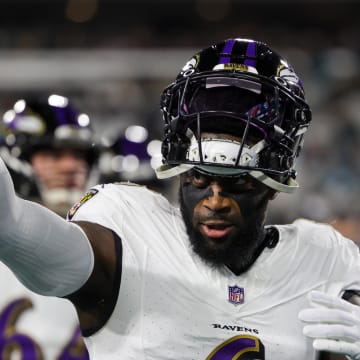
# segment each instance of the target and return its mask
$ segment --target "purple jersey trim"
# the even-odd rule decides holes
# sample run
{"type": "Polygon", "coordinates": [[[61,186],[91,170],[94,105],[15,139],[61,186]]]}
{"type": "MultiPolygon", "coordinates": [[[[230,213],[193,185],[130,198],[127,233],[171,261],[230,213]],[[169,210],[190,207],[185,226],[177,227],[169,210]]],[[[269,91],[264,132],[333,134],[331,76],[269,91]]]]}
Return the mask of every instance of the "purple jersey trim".
{"type": "Polygon", "coordinates": [[[250,352],[254,352],[259,353],[258,347],[257,345],[257,341],[251,338],[241,337],[228,342],[222,346],[210,357],[207,358],[210,360],[218,360],[233,359],[237,359],[242,358],[242,354],[250,352]]]}

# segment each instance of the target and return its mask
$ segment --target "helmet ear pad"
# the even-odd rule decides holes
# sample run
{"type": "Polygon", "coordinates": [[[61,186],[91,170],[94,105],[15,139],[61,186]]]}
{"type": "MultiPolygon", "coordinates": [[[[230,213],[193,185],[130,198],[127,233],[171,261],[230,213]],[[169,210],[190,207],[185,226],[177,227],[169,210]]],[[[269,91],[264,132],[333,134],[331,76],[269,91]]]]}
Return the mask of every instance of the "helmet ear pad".
{"type": "MultiPolygon", "coordinates": [[[[276,145],[271,145],[264,149],[259,155],[259,167],[265,167],[277,170],[280,172],[284,171],[290,168],[292,164],[290,164],[289,157],[282,153],[276,145]]],[[[270,176],[280,182],[285,183],[292,174],[281,175],[279,174],[274,174],[270,176]]]]}

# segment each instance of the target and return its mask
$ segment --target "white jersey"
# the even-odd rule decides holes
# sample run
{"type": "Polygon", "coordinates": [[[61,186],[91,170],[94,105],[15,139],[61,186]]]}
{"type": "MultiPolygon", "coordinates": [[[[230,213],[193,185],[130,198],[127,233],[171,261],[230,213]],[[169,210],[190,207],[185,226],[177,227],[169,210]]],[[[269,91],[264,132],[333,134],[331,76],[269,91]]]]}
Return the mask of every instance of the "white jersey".
{"type": "Polygon", "coordinates": [[[26,360],[85,360],[89,358],[84,346],[79,329],[77,315],[73,305],[67,300],[37,295],[26,288],[4,264],[0,262],[0,280],[1,288],[0,305],[0,360],[13,360],[17,359],[26,360]]]}
{"type": "Polygon", "coordinates": [[[106,323],[101,329],[85,339],[92,359],[111,360],[128,359],[145,360],[226,360],[237,359],[308,360],[316,358],[311,341],[302,334],[303,325],[297,317],[300,310],[308,307],[307,292],[315,289],[339,296],[347,289],[360,290],[360,260],[358,248],[349,240],[345,239],[331,227],[301,219],[290,225],[277,227],[280,235],[278,244],[273,248],[265,248],[250,270],[238,277],[226,268],[214,270],[208,267],[192,252],[180,212],[160,195],[141,187],[123,184],[109,184],[95,187],[84,199],[72,213],[74,220],[86,220],[100,224],[114,231],[121,238],[122,250],[118,255],[122,257],[121,278],[119,293],[114,310],[106,323]]]}

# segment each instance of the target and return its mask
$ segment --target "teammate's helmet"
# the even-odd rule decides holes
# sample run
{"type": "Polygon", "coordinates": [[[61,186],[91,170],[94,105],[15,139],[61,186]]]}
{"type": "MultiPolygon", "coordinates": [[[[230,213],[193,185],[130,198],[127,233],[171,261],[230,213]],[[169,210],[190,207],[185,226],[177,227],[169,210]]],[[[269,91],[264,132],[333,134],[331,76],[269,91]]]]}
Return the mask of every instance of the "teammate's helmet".
{"type": "Polygon", "coordinates": [[[88,115],[83,113],[79,113],[69,101],[68,98],[59,95],[53,94],[49,96],[17,100],[12,109],[4,113],[1,125],[4,129],[6,144],[12,149],[16,149],[17,157],[22,160],[29,161],[34,151],[43,148],[70,147],[68,148],[83,149],[86,151],[88,164],[92,165],[96,159],[99,151],[95,145],[93,133],[88,115]]]}
{"type": "Polygon", "coordinates": [[[34,152],[39,149],[60,148],[78,149],[84,151],[90,169],[97,160],[99,149],[94,140],[94,135],[88,115],[78,112],[70,102],[68,98],[59,95],[53,94],[49,96],[30,97],[16,101],[12,108],[5,112],[0,124],[0,130],[2,140],[0,146],[0,152],[13,177],[17,192],[23,196],[33,198],[41,197],[41,191],[36,184],[36,180],[32,171],[31,158],[34,152]]]}
{"type": "Polygon", "coordinates": [[[164,136],[162,149],[163,165],[157,169],[157,175],[160,179],[177,175],[194,167],[199,171],[219,176],[239,176],[249,174],[277,191],[292,192],[297,186],[296,182],[295,161],[302,147],[304,134],[308,128],[311,118],[311,111],[305,100],[303,85],[290,64],[278,54],[264,43],[245,39],[229,39],[201,51],[193,56],[184,66],[174,82],[163,91],[161,99],[161,109],[164,120],[164,136]],[[202,132],[234,135],[236,140],[202,139],[202,132]]]}
{"type": "Polygon", "coordinates": [[[148,130],[142,126],[136,125],[129,126],[117,136],[113,139],[110,137],[105,139],[105,146],[107,150],[102,153],[100,157],[99,166],[105,182],[112,181],[131,181],[146,184],[157,183],[158,181],[155,177],[154,169],[156,160],[160,163],[160,157],[161,141],[154,139],[150,139],[148,135],[148,130]]]}

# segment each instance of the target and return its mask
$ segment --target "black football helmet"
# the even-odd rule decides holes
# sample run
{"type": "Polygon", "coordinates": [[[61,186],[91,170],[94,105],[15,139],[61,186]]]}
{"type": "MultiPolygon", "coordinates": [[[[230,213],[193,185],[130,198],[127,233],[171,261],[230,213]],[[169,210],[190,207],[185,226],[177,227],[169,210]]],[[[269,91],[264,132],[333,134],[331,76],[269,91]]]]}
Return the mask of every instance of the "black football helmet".
{"type": "Polygon", "coordinates": [[[116,137],[110,136],[104,139],[106,151],[103,151],[100,157],[99,166],[102,173],[102,182],[123,181],[131,181],[143,184],[158,183],[159,181],[155,176],[154,169],[156,161],[158,160],[157,165],[159,165],[161,144],[160,140],[149,138],[148,130],[144,127],[139,125],[130,125],[120,132],[116,137]]]}
{"type": "Polygon", "coordinates": [[[55,94],[50,95],[17,100],[12,109],[6,111],[3,116],[1,125],[2,131],[5,135],[5,142],[16,154],[19,159],[29,162],[31,156],[36,149],[45,148],[67,147],[77,149],[82,149],[86,150],[88,164],[92,165],[96,160],[98,155],[98,151],[91,126],[89,116],[84,113],[80,113],[66,97],[55,94]]]}
{"type": "Polygon", "coordinates": [[[209,47],[194,55],[184,66],[174,82],[163,91],[161,98],[161,109],[164,121],[164,137],[162,147],[163,165],[157,169],[157,177],[164,178],[175,176],[195,167],[198,171],[218,176],[242,176],[246,173],[278,191],[291,192],[297,189],[295,163],[303,144],[303,138],[311,120],[311,111],[305,100],[304,88],[301,81],[290,64],[277,53],[264,43],[247,39],[233,38],[209,47]],[[220,133],[229,135],[229,139],[218,139],[214,136],[202,137],[203,133],[215,134],[220,133]]]}
{"type": "MultiPolygon", "coordinates": [[[[77,110],[67,97],[55,94],[43,96],[29,97],[17,100],[11,109],[4,113],[0,123],[0,153],[13,177],[16,192],[24,197],[33,199],[44,198],[45,191],[38,182],[32,171],[31,158],[33,153],[38,149],[63,148],[83,150],[89,165],[89,170],[93,169],[99,154],[99,146],[95,140],[94,135],[88,115],[77,110]]],[[[84,190],[79,191],[79,195],[72,190],[72,195],[69,199],[70,206],[84,190]]]]}

